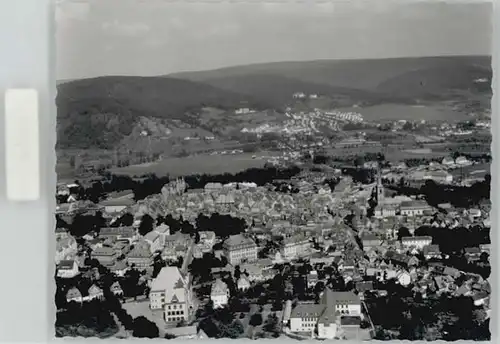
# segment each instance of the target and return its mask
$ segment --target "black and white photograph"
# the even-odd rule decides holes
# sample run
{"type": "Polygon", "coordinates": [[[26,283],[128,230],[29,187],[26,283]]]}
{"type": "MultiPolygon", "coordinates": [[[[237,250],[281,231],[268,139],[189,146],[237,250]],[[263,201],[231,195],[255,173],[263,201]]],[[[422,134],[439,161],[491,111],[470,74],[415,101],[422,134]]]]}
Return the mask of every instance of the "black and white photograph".
{"type": "Polygon", "coordinates": [[[491,129],[493,5],[491,1],[280,1],[58,0],[56,6],[57,134],[55,260],[55,333],[57,337],[107,338],[339,340],[490,341],[490,239],[491,129]]]}

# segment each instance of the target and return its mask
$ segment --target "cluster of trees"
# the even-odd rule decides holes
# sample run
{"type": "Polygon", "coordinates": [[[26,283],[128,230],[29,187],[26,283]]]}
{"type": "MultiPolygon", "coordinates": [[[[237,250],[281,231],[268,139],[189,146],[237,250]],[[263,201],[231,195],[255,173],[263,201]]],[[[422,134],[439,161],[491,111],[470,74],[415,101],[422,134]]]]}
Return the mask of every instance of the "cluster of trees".
{"type": "Polygon", "coordinates": [[[57,312],[55,325],[57,337],[75,336],[109,338],[118,332],[118,327],[111,313],[106,304],[98,300],[91,301],[80,304],[74,302],[70,302],[65,310],[57,312]]]}
{"type": "Polygon", "coordinates": [[[409,195],[424,194],[428,203],[432,206],[437,206],[438,204],[449,203],[458,208],[470,208],[478,205],[481,201],[490,199],[490,195],[491,175],[487,174],[483,181],[474,183],[472,186],[463,186],[439,184],[431,180],[427,180],[423,186],[419,188],[411,187],[404,185],[392,185],[389,187],[395,190],[400,194],[409,195]]]}
{"type": "Polygon", "coordinates": [[[358,168],[345,168],[341,170],[344,175],[352,176],[354,183],[370,184],[376,181],[376,170],[372,169],[358,168]]]}
{"type": "Polygon", "coordinates": [[[299,189],[294,186],[290,183],[283,181],[276,181],[271,184],[275,187],[274,191],[284,193],[298,193],[299,191],[299,189]]]}
{"type": "Polygon", "coordinates": [[[222,238],[226,238],[232,235],[240,234],[244,232],[247,226],[246,221],[241,218],[233,217],[230,215],[222,215],[218,213],[214,213],[209,217],[203,214],[198,215],[196,222],[196,227],[197,231],[213,231],[217,237],[222,238]]]}
{"type": "Polygon", "coordinates": [[[70,223],[65,222],[59,215],[56,215],[56,222],[57,228],[66,228],[71,235],[77,238],[81,237],[92,232],[99,233],[101,228],[106,227],[107,223],[103,216],[99,211],[94,214],[79,214],[75,215],[70,223]]]}
{"type": "Polygon", "coordinates": [[[215,309],[214,310],[211,301],[198,315],[201,319],[198,326],[211,338],[230,338],[235,339],[241,337],[244,333],[244,327],[240,320],[236,319],[235,320],[234,311],[227,307],[215,309]]]}
{"type": "Polygon", "coordinates": [[[227,265],[227,261],[225,257],[221,257],[221,259],[216,258],[213,253],[205,253],[202,258],[193,258],[188,268],[193,277],[196,282],[202,283],[206,282],[213,281],[213,276],[210,269],[215,268],[224,267],[227,265]]]}
{"type": "MultiPolygon", "coordinates": [[[[449,257],[444,261],[445,265],[453,267],[462,271],[479,274],[486,279],[491,275],[491,267],[489,263],[489,255],[486,253],[482,253],[478,262],[468,262],[464,254],[464,249],[468,247],[477,247],[482,244],[490,244],[490,229],[478,226],[470,228],[460,227],[452,229],[448,228],[423,226],[416,229],[414,233],[415,236],[431,236],[433,240],[433,244],[439,245],[441,252],[449,257]]],[[[405,237],[411,236],[407,227],[401,227],[398,231],[398,239],[405,237]]]]}
{"type": "MultiPolygon", "coordinates": [[[[154,174],[148,174],[136,179],[127,176],[115,175],[106,172],[103,176],[105,181],[98,180],[93,182],[89,187],[80,186],[71,191],[77,195],[78,199],[91,201],[97,203],[103,199],[106,194],[128,190],[132,190],[136,201],[144,199],[149,196],[160,193],[163,186],[170,181],[169,176],[159,177],[154,174]]],[[[280,168],[271,166],[267,166],[263,168],[252,168],[233,174],[228,173],[216,175],[207,175],[209,174],[187,176],[184,178],[189,189],[196,189],[203,188],[207,183],[212,182],[228,183],[235,182],[253,182],[260,186],[266,185],[276,179],[289,179],[301,172],[299,167],[280,168]]],[[[63,203],[67,201],[67,196],[57,196],[58,203],[63,203]]]]}
{"type": "Polygon", "coordinates": [[[80,275],[72,279],[62,279],[56,278],[56,292],[55,299],[58,310],[56,321],[56,334],[61,337],[68,336],[79,336],[90,337],[97,336],[102,338],[112,336],[118,332],[118,327],[112,315],[114,314],[120,323],[127,331],[131,331],[134,337],[147,338],[156,338],[159,334],[159,330],[156,324],[141,316],[134,319],[122,308],[122,298],[115,295],[111,292],[110,287],[115,281],[119,281],[123,291],[123,297],[136,297],[146,292],[145,285],[139,282],[141,273],[134,269],[129,270],[123,278],[117,278],[106,268],[95,261],[91,265],[97,268],[99,275],[99,280],[93,281],[88,277],[80,275]],[[94,283],[103,290],[104,299],[80,303],[66,301],[65,292],[74,286],[82,290],[87,289],[94,283]]]}
{"type": "Polygon", "coordinates": [[[476,226],[471,228],[459,227],[451,229],[449,228],[438,228],[426,226],[423,226],[416,229],[414,233],[415,236],[431,236],[433,239],[433,244],[439,245],[441,251],[446,254],[458,253],[462,253],[463,249],[467,247],[476,247],[482,244],[490,244],[490,230],[487,228],[476,226]]]}
{"type": "Polygon", "coordinates": [[[367,300],[370,315],[378,330],[375,338],[379,340],[397,339],[404,340],[445,340],[449,341],[460,340],[489,340],[491,335],[489,329],[489,321],[485,319],[484,310],[480,307],[475,307],[470,297],[451,297],[444,295],[438,298],[429,298],[423,299],[420,294],[410,295],[402,289],[402,293],[391,294],[386,297],[367,300]],[[395,337],[391,337],[392,330],[400,334],[395,337]]]}
{"type": "Polygon", "coordinates": [[[217,175],[206,175],[208,174],[189,176],[184,178],[190,189],[196,189],[203,188],[207,183],[214,182],[226,183],[247,182],[253,182],[259,186],[263,186],[277,179],[289,179],[300,172],[300,168],[295,166],[287,168],[280,168],[271,166],[267,166],[262,168],[252,168],[233,174],[228,173],[217,175]]]}

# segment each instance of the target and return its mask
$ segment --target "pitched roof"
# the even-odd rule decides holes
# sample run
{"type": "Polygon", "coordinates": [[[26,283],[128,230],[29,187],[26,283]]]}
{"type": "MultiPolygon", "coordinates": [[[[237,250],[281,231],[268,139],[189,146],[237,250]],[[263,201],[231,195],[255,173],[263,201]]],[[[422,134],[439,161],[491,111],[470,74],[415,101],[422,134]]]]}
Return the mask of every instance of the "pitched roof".
{"type": "Polygon", "coordinates": [[[346,326],[359,326],[361,323],[361,319],[360,317],[352,316],[344,316],[342,317],[341,318],[341,325],[346,326]]]}
{"type": "Polygon", "coordinates": [[[66,294],[67,298],[71,298],[80,297],[82,296],[82,292],[81,294],[80,290],[75,287],[72,287],[74,288],[69,289],[66,294]]]}
{"type": "Polygon", "coordinates": [[[187,283],[181,273],[178,267],[168,266],[162,268],[157,276],[153,281],[151,285],[151,291],[163,291],[169,289],[183,288],[187,283]]]}
{"type": "Polygon", "coordinates": [[[153,242],[157,239],[159,238],[159,233],[155,231],[152,231],[148,233],[143,237],[147,240],[153,242]]]}
{"type": "Polygon", "coordinates": [[[61,260],[58,265],[58,268],[61,270],[71,270],[73,268],[75,261],[73,260],[61,260]]]}
{"type": "Polygon", "coordinates": [[[116,254],[115,250],[109,247],[98,247],[92,251],[92,255],[95,256],[112,256],[116,254]]]}
{"type": "Polygon", "coordinates": [[[328,288],[324,292],[321,298],[321,303],[330,306],[341,304],[356,304],[360,303],[360,297],[351,291],[334,291],[328,288]]]}
{"type": "Polygon", "coordinates": [[[360,292],[368,291],[373,290],[374,290],[374,286],[372,281],[363,281],[365,282],[360,282],[356,283],[356,290],[360,292]]]}
{"type": "Polygon", "coordinates": [[[162,225],[157,226],[154,231],[158,233],[162,233],[161,234],[168,232],[170,229],[170,227],[169,226],[165,224],[160,224],[162,225]]]}
{"type": "Polygon", "coordinates": [[[231,235],[228,239],[223,243],[230,248],[233,247],[243,245],[252,245],[252,246],[256,245],[254,241],[250,238],[244,236],[240,234],[236,235],[231,235]]]}
{"type": "Polygon", "coordinates": [[[325,305],[319,304],[298,304],[292,311],[290,317],[293,318],[301,318],[306,317],[319,318],[323,312],[325,308],[325,305]]]}
{"type": "Polygon", "coordinates": [[[400,207],[403,208],[415,209],[428,208],[430,207],[428,203],[425,201],[419,200],[415,200],[417,201],[406,201],[402,202],[400,207]]]}
{"type": "Polygon", "coordinates": [[[479,247],[467,247],[464,249],[465,253],[470,254],[477,254],[481,253],[481,251],[479,247]]]}
{"type": "Polygon", "coordinates": [[[227,284],[222,281],[223,280],[217,279],[216,280],[212,286],[211,291],[211,295],[217,295],[226,294],[227,292],[227,284]]]}

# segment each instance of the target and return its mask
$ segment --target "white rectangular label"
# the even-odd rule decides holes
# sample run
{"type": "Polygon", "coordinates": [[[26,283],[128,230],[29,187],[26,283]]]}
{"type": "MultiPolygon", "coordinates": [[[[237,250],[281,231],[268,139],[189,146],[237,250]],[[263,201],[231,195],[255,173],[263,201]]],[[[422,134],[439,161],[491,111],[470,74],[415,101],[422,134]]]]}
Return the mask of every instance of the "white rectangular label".
{"type": "Polygon", "coordinates": [[[39,137],[38,92],[33,89],[8,89],[5,95],[5,141],[6,149],[5,153],[6,173],[6,184],[7,196],[9,200],[18,201],[33,201],[39,199],[40,180],[39,137]]]}

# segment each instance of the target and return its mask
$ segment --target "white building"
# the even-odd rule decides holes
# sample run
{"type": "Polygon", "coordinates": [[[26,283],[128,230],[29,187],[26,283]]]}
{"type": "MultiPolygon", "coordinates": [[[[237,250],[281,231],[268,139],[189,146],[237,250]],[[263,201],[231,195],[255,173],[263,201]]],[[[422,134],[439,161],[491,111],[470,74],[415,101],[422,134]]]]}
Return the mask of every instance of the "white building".
{"type": "Polygon", "coordinates": [[[246,291],[247,290],[250,288],[250,281],[244,276],[240,276],[240,277],[237,282],[237,286],[238,290],[242,291],[246,291]]]}
{"type": "Polygon", "coordinates": [[[456,161],[455,161],[457,165],[462,166],[467,166],[472,164],[466,157],[460,156],[461,157],[457,157],[456,161]]]}
{"type": "Polygon", "coordinates": [[[223,247],[224,252],[229,263],[234,266],[239,264],[243,262],[252,262],[257,261],[258,257],[257,252],[257,246],[254,241],[250,238],[240,234],[231,236],[224,242],[223,247]]]}
{"type": "Polygon", "coordinates": [[[291,332],[304,333],[311,333],[312,336],[317,329],[318,339],[333,339],[337,336],[340,320],[344,317],[361,317],[361,302],[359,296],[351,292],[337,292],[330,289],[326,289],[321,296],[319,304],[298,304],[292,311],[290,317],[290,328],[291,332]]]}
{"type": "Polygon", "coordinates": [[[74,288],[69,289],[67,293],[66,294],[66,298],[67,302],[72,302],[72,301],[81,303],[83,300],[83,298],[81,293],[76,287],[72,287],[74,288]]]}
{"type": "Polygon", "coordinates": [[[407,248],[414,247],[415,247],[421,251],[424,247],[432,244],[432,237],[428,236],[417,236],[415,237],[405,237],[401,238],[402,245],[407,248]]]}
{"type": "Polygon", "coordinates": [[[442,161],[442,165],[449,166],[451,166],[455,164],[455,160],[451,157],[444,157],[442,161]]]}
{"type": "Polygon", "coordinates": [[[307,276],[307,287],[310,288],[314,288],[318,282],[319,280],[317,271],[313,270],[307,276]]]}
{"type": "Polygon", "coordinates": [[[216,280],[212,286],[210,297],[213,303],[214,308],[221,308],[228,304],[230,294],[229,289],[226,283],[219,279],[216,279],[216,280]]]}
{"type": "Polygon", "coordinates": [[[400,285],[407,287],[411,282],[411,276],[408,272],[404,271],[399,271],[396,277],[400,285]]]}
{"type": "Polygon", "coordinates": [[[311,247],[311,243],[308,238],[301,235],[298,235],[290,237],[284,239],[284,246],[282,250],[283,252],[283,257],[288,260],[292,260],[301,257],[310,253],[311,247]]]}
{"type": "Polygon", "coordinates": [[[425,201],[411,201],[407,202],[402,202],[400,207],[400,211],[401,215],[406,216],[412,217],[415,216],[420,216],[424,215],[425,212],[428,211],[432,210],[432,207],[428,205],[425,201]]]}
{"type": "Polygon", "coordinates": [[[432,180],[437,183],[451,183],[453,180],[453,175],[445,171],[441,170],[437,170],[433,171],[428,171],[424,174],[423,179],[426,180],[432,180]]]}
{"type": "Polygon", "coordinates": [[[205,246],[212,248],[215,245],[216,241],[215,242],[216,239],[215,232],[211,231],[202,231],[200,232],[199,233],[200,239],[200,243],[201,243],[205,246]]]}
{"type": "Polygon", "coordinates": [[[145,241],[149,244],[150,249],[151,253],[154,253],[158,251],[162,250],[163,246],[161,244],[161,240],[160,235],[159,233],[155,231],[151,231],[144,236],[145,241]]]}
{"type": "Polygon", "coordinates": [[[290,320],[290,328],[291,332],[298,332],[300,333],[309,332],[313,333],[316,329],[317,323],[320,317],[325,310],[325,305],[321,304],[299,304],[291,311],[290,320]]]}
{"type": "Polygon", "coordinates": [[[396,214],[398,206],[397,204],[385,203],[381,203],[383,204],[378,204],[375,208],[374,212],[374,216],[377,218],[381,218],[392,217],[396,216],[396,214]]]}
{"type": "Polygon", "coordinates": [[[164,309],[164,318],[167,323],[175,323],[184,320],[188,320],[193,310],[193,300],[192,289],[190,283],[189,276],[184,276],[177,267],[166,266],[162,269],[156,278],[152,282],[149,296],[150,300],[150,308],[153,310],[164,309]]]}
{"type": "Polygon", "coordinates": [[[160,246],[164,248],[166,236],[167,237],[170,236],[170,230],[169,226],[165,224],[160,224],[162,225],[157,226],[154,231],[155,232],[159,235],[160,242],[160,246]]]}

